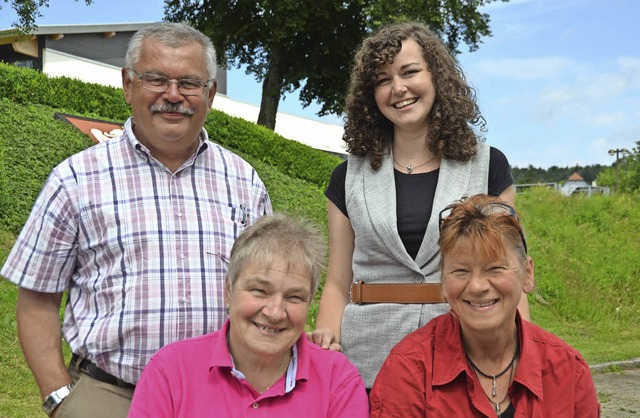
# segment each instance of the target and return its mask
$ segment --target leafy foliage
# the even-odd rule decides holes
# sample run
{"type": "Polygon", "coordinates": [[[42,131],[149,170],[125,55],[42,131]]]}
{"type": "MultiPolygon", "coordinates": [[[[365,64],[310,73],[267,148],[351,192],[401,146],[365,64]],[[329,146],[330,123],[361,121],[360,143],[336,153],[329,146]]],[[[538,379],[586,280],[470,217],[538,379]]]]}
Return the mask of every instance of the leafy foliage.
{"type": "Polygon", "coordinates": [[[129,107],[125,100],[121,89],[92,83],[88,83],[68,77],[50,77],[33,69],[21,68],[0,62],[0,97],[4,97],[16,103],[27,104],[40,104],[71,113],[79,113],[89,117],[109,118],[111,120],[120,122],[125,120],[130,114],[129,107]]]}
{"type": "MultiPolygon", "coordinates": [[[[36,18],[42,17],[41,9],[44,7],[48,7],[50,1],[46,0],[11,0],[11,5],[18,17],[18,22],[14,22],[11,26],[19,28],[23,31],[28,33],[36,27],[35,22],[36,18]]],[[[85,0],[87,5],[91,4],[94,0],[85,0]]],[[[9,0],[3,0],[4,3],[9,3],[9,0]]]]}
{"type": "Polygon", "coordinates": [[[231,67],[247,66],[247,70],[255,75],[257,80],[263,80],[262,102],[258,123],[273,130],[280,97],[301,87],[300,99],[305,106],[317,101],[322,105],[318,115],[341,114],[348,83],[352,56],[364,37],[383,24],[400,20],[413,20],[426,23],[444,39],[454,52],[461,41],[469,45],[470,50],[476,49],[482,36],[491,36],[488,14],[479,12],[477,8],[497,0],[442,0],[427,2],[420,0],[409,0],[401,2],[386,0],[337,1],[333,0],[266,0],[226,2],[189,0],[166,0],[165,15],[169,21],[188,21],[210,37],[217,49],[219,62],[231,67]]]}
{"type": "MultiPolygon", "coordinates": [[[[15,103],[44,105],[68,113],[122,122],[128,118],[130,111],[123,94],[122,89],[99,85],[65,77],[50,77],[31,69],[19,68],[0,62],[0,95],[15,103]]],[[[233,117],[216,110],[212,110],[205,125],[212,140],[236,152],[240,150],[251,157],[269,163],[288,175],[310,182],[324,188],[332,170],[341,160],[340,158],[292,140],[288,140],[269,130],[239,118],[233,117]]]]}
{"type": "Polygon", "coordinates": [[[0,126],[8,127],[0,132],[0,149],[4,150],[4,155],[0,154],[0,172],[2,176],[0,192],[0,227],[16,234],[20,231],[43,184],[53,167],[69,156],[82,150],[92,144],[89,138],[69,124],[54,121],[52,111],[39,105],[18,105],[2,97],[0,101],[0,126]]]}
{"type": "Polygon", "coordinates": [[[587,183],[591,184],[597,177],[602,170],[606,169],[606,166],[597,164],[584,166],[577,165],[564,167],[552,166],[546,169],[535,167],[531,165],[525,168],[512,167],[512,174],[516,184],[524,184],[553,183],[551,182],[561,183],[567,180],[574,172],[578,172],[584,179],[587,183]]]}
{"type": "Polygon", "coordinates": [[[608,186],[621,193],[640,193],[640,141],[637,141],[634,149],[630,151],[630,154],[621,156],[617,167],[615,164],[611,167],[604,170],[598,175],[597,180],[598,184],[604,186],[608,186]],[[619,190],[616,190],[619,183],[619,190]]]}
{"type": "Polygon", "coordinates": [[[270,130],[239,118],[232,117],[222,112],[212,111],[205,125],[211,139],[232,150],[240,150],[254,159],[258,159],[274,167],[288,176],[302,179],[322,188],[325,188],[333,168],[342,161],[339,157],[334,156],[295,141],[286,139],[270,130]]]}

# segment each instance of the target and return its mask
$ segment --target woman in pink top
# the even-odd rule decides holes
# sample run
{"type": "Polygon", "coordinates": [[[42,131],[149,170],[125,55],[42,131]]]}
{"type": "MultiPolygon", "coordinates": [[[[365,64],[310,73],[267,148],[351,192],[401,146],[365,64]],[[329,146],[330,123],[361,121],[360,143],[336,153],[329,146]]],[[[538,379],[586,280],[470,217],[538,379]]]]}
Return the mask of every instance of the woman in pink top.
{"type": "Polygon", "coordinates": [[[225,299],[229,316],[221,330],[204,336],[175,342],[161,349],[151,358],[134,392],[129,417],[296,417],[315,418],[368,417],[369,409],[364,384],[356,368],[340,353],[323,349],[308,341],[303,333],[310,304],[318,285],[325,255],[324,238],[317,230],[302,222],[277,214],[263,217],[239,236],[232,249],[225,287],[225,299]]]}
{"type": "Polygon", "coordinates": [[[435,318],[403,339],[390,353],[375,380],[371,394],[371,416],[375,418],[460,417],[597,418],[601,413],[589,367],[577,350],[530,322],[523,320],[517,308],[522,292],[528,293],[534,288],[534,263],[528,255],[525,239],[515,210],[498,198],[484,195],[476,195],[445,208],[440,214],[440,232],[441,268],[443,291],[452,311],[435,318]]]}

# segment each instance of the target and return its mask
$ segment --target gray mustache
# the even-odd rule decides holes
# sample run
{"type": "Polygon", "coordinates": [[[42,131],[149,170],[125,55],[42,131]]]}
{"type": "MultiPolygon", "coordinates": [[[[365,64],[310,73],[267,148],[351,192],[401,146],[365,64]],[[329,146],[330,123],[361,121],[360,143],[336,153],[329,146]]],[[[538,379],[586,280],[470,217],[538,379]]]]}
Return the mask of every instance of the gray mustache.
{"type": "Polygon", "coordinates": [[[174,104],[166,103],[161,105],[157,104],[152,105],[150,109],[152,114],[161,113],[175,113],[184,115],[191,116],[195,113],[195,109],[185,107],[180,104],[174,104]]]}

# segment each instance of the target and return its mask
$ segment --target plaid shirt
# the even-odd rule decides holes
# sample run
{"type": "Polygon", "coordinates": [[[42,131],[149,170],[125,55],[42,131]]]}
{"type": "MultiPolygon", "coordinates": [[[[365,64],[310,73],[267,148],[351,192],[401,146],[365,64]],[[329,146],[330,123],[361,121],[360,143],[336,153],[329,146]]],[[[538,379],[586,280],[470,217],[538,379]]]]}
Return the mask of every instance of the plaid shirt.
{"type": "Polygon", "coordinates": [[[158,162],[134,136],[129,118],[122,136],[92,147],[67,159],[53,170],[42,190],[23,229],[0,274],[21,287],[47,293],[69,291],[64,318],[63,333],[73,352],[92,360],[101,368],[128,382],[136,383],[149,358],[161,347],[174,341],[204,334],[221,328],[226,317],[223,299],[223,287],[230,251],[236,237],[259,217],[272,211],[271,202],[265,187],[255,170],[244,160],[220,146],[209,141],[203,128],[197,152],[174,173],[158,162]]]}

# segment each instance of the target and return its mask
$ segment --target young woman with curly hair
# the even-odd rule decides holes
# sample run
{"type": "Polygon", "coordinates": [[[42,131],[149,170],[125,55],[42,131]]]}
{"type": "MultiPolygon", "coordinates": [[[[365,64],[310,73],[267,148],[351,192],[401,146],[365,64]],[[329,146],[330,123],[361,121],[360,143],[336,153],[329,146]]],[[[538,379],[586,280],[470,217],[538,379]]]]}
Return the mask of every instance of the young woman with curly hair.
{"type": "MultiPolygon", "coordinates": [[[[438,36],[425,26],[417,23],[399,23],[384,27],[365,40],[356,55],[346,105],[346,120],[344,138],[351,156],[333,171],[328,189],[329,264],[315,329],[308,337],[323,347],[343,351],[359,369],[369,389],[390,349],[403,337],[449,309],[442,297],[440,283],[437,215],[442,208],[466,195],[485,193],[498,197],[513,207],[515,192],[509,163],[502,152],[481,142],[476,132],[484,129],[485,122],[476,103],[474,90],[469,86],[459,65],[438,36]]],[[[529,318],[527,299],[523,296],[521,306],[522,317],[529,318]]]]}

